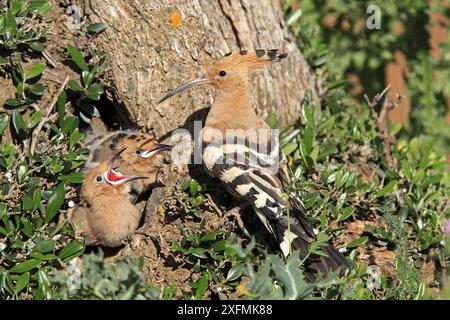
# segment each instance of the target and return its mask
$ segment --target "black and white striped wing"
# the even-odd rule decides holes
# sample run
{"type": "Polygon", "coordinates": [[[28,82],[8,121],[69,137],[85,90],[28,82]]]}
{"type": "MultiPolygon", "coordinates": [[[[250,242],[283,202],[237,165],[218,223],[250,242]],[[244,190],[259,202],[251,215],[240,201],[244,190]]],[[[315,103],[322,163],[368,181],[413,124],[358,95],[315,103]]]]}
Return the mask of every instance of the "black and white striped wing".
{"type": "Polygon", "coordinates": [[[291,201],[287,201],[284,191],[285,184],[288,180],[287,171],[280,171],[280,165],[279,156],[283,154],[277,149],[275,156],[265,153],[261,154],[254,149],[242,144],[225,144],[221,145],[207,145],[203,152],[203,160],[206,171],[212,176],[219,178],[233,195],[244,199],[250,203],[267,229],[275,235],[283,252],[288,255],[290,243],[298,236],[306,246],[314,240],[314,234],[312,228],[303,213],[299,210],[291,210],[289,220],[287,214],[287,207],[291,201]]]}

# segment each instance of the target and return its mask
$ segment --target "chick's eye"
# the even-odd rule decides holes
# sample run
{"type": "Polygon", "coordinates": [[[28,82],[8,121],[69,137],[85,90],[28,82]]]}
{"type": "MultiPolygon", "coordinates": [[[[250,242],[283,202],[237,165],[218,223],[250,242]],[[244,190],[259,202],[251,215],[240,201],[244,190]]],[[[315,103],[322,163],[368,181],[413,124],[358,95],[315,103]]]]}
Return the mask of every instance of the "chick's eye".
{"type": "Polygon", "coordinates": [[[136,150],[136,154],[139,155],[141,154],[141,150],[136,150]]]}
{"type": "Polygon", "coordinates": [[[227,72],[223,70],[219,72],[219,76],[223,77],[226,76],[227,72]]]}
{"type": "Polygon", "coordinates": [[[101,176],[97,176],[96,179],[97,182],[99,183],[103,181],[103,177],[101,176]]]}

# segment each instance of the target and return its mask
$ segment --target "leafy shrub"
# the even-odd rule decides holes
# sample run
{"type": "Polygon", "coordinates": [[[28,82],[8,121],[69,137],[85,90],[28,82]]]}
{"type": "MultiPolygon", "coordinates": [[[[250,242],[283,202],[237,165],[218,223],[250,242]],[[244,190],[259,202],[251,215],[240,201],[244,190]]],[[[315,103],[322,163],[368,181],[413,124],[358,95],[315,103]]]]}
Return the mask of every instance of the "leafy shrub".
{"type": "Polygon", "coordinates": [[[73,262],[66,272],[54,270],[49,277],[52,284],[56,286],[55,290],[54,299],[94,299],[108,300],[112,299],[125,300],[157,299],[160,295],[159,291],[152,287],[146,285],[143,278],[140,270],[143,265],[139,266],[140,261],[133,261],[126,259],[115,261],[114,265],[106,262],[101,251],[97,254],[88,254],[83,256],[82,263],[78,267],[76,260],[72,260],[73,262]]]}

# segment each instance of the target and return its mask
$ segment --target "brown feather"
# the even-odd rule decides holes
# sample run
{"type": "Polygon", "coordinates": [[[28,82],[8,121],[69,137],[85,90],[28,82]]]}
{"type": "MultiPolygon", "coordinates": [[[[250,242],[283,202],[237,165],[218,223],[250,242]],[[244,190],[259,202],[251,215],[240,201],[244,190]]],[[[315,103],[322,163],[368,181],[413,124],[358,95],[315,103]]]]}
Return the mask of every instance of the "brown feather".
{"type": "Polygon", "coordinates": [[[75,227],[78,233],[86,239],[86,243],[90,245],[102,245],[112,247],[120,246],[126,238],[130,236],[138,227],[141,217],[141,213],[129,200],[129,188],[126,184],[116,185],[112,185],[104,181],[100,184],[97,180],[98,177],[102,177],[103,173],[108,170],[108,164],[105,162],[99,166],[89,171],[81,188],[80,193],[81,202],[78,206],[69,212],[68,217],[71,222],[75,227]]]}

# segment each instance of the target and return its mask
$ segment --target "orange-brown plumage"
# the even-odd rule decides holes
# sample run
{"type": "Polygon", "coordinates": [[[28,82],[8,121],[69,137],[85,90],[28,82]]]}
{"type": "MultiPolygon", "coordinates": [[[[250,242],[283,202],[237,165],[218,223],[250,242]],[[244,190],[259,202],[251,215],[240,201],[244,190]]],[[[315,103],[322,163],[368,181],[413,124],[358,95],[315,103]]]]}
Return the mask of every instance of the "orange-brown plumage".
{"type": "Polygon", "coordinates": [[[83,184],[80,191],[80,202],[78,206],[70,210],[68,214],[68,219],[75,227],[78,232],[85,238],[88,245],[102,245],[112,247],[120,246],[138,227],[142,213],[129,201],[129,194],[130,188],[128,183],[143,177],[127,176],[122,175],[112,169],[113,163],[104,162],[87,173],[83,184]]]}
{"type": "Polygon", "coordinates": [[[161,168],[162,160],[161,151],[169,149],[168,146],[160,144],[153,135],[136,132],[131,132],[117,131],[109,134],[94,142],[91,148],[91,157],[88,162],[87,166],[90,167],[107,160],[116,152],[125,148],[125,149],[117,160],[117,165],[124,174],[129,175],[145,176],[149,178],[143,180],[137,180],[130,182],[131,190],[138,196],[150,190],[152,186],[157,180],[158,174],[161,168]],[[148,157],[142,155],[153,151],[155,152],[148,157]]]}

